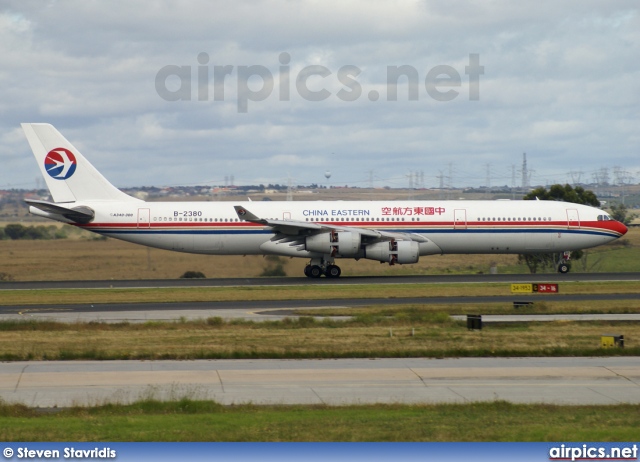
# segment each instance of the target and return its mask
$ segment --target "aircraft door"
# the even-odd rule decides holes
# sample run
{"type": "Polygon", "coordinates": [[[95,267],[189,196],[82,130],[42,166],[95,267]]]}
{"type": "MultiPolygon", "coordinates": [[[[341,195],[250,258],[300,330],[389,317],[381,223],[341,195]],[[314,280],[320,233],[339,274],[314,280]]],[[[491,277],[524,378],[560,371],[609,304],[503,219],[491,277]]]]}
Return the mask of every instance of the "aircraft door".
{"type": "Polygon", "coordinates": [[[466,229],[467,227],[466,213],[466,209],[455,209],[454,212],[454,229],[466,229]]]}
{"type": "Polygon", "coordinates": [[[149,228],[150,226],[150,209],[146,208],[142,209],[138,209],[138,213],[137,226],[139,228],[149,228]]]}
{"type": "Polygon", "coordinates": [[[580,223],[578,211],[577,209],[567,209],[568,228],[571,229],[580,228],[580,223]]]}

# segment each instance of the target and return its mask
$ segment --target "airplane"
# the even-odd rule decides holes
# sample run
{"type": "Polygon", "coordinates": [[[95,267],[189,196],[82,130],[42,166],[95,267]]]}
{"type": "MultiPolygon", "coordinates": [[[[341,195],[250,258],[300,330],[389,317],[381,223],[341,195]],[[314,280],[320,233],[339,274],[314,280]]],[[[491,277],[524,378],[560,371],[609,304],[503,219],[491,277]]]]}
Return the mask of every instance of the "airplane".
{"type": "Polygon", "coordinates": [[[76,226],[102,235],[156,248],[199,254],[226,255],[274,255],[310,259],[303,273],[309,278],[337,278],[342,274],[337,259],[368,259],[392,265],[417,263],[420,257],[447,254],[509,254],[558,253],[557,271],[564,273],[569,272],[569,252],[603,245],[621,237],[628,231],[625,225],[612,219],[605,211],[590,206],[554,201],[505,200],[489,201],[461,200],[335,201],[187,202],[147,202],[128,195],[115,187],[51,124],[25,123],[21,125],[54,201],[26,200],[31,214],[76,226]]]}

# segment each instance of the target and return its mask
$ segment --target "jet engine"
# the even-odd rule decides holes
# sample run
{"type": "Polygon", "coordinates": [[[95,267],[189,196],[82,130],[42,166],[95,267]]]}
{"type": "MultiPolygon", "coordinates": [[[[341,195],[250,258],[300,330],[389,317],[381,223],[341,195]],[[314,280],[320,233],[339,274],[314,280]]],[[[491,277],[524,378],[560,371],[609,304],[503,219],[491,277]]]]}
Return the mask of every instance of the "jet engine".
{"type": "Polygon", "coordinates": [[[410,264],[418,262],[420,253],[419,250],[419,243],[414,241],[397,241],[393,240],[391,241],[379,242],[368,245],[364,248],[364,258],[388,263],[391,265],[396,264],[410,264]]]}
{"type": "Polygon", "coordinates": [[[307,251],[322,253],[336,257],[355,257],[360,250],[361,238],[360,234],[346,231],[331,231],[331,232],[312,235],[306,238],[305,245],[307,251]]]}

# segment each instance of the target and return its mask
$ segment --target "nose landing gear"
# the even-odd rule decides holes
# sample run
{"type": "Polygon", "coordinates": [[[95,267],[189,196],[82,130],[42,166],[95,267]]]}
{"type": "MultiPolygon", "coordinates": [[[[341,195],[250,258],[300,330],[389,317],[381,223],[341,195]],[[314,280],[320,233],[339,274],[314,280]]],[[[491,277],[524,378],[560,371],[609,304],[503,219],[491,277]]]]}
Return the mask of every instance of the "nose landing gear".
{"type": "Polygon", "coordinates": [[[570,250],[565,252],[561,253],[557,263],[557,271],[560,273],[565,274],[569,272],[571,267],[570,263],[569,262],[571,254],[570,250]]]}

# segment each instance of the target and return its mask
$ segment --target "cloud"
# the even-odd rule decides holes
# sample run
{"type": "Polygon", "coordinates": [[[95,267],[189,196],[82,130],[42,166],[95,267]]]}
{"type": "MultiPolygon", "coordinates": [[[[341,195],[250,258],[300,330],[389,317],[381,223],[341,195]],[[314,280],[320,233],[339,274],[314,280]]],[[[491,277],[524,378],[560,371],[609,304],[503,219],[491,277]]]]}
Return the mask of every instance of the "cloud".
{"type": "Polygon", "coordinates": [[[522,153],[527,151],[535,182],[550,177],[565,181],[570,170],[595,171],[610,162],[635,173],[640,169],[638,158],[637,111],[640,101],[640,18],[636,2],[569,1],[516,4],[506,1],[321,1],[295,2],[290,0],[91,2],[79,0],[40,2],[7,1],[0,8],[0,156],[5,162],[0,184],[32,186],[37,172],[27,144],[17,129],[20,122],[51,122],[117,185],[222,183],[224,176],[235,175],[236,183],[281,182],[288,173],[300,183],[325,182],[324,169],[332,170],[331,182],[357,184],[373,170],[376,178],[396,178],[399,186],[408,171],[424,171],[426,186],[438,186],[440,171],[457,170],[460,180],[476,185],[485,183],[484,163],[495,165],[509,184],[512,164],[520,165],[522,153]],[[186,100],[166,101],[156,91],[158,71],[168,65],[188,68],[190,80],[166,80],[172,92],[190,83],[186,100]],[[447,87],[445,81],[438,90],[458,92],[452,101],[438,101],[428,92],[426,79],[437,67],[459,74],[460,86],[447,87]],[[397,101],[389,101],[388,65],[414,68],[418,99],[409,98],[409,78],[398,79],[397,101]],[[477,52],[485,72],[479,76],[479,101],[470,101],[469,55],[477,52]],[[321,65],[329,74],[310,76],[304,83],[311,93],[301,94],[298,87],[305,68],[321,65]],[[240,79],[240,66],[258,66],[264,71],[245,82],[240,79]],[[204,65],[197,60],[202,51],[209,57],[204,65]],[[360,71],[345,76],[345,65],[360,71]],[[246,113],[238,112],[244,98],[246,113]],[[316,100],[322,89],[328,97],[316,100]],[[207,72],[203,87],[200,72],[207,72]],[[223,88],[224,98],[215,98],[223,88]]]}

